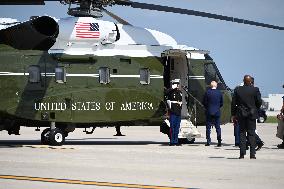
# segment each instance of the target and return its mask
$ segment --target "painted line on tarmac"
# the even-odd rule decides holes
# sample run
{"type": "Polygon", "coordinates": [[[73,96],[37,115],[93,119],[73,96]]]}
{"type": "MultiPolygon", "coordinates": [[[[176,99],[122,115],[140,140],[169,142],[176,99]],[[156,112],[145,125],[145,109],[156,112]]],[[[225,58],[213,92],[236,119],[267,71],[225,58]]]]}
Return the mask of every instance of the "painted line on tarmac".
{"type": "MultiPolygon", "coordinates": [[[[56,146],[40,145],[3,145],[3,146],[12,147],[21,147],[30,148],[45,149],[61,150],[73,150],[76,148],[70,147],[62,147],[56,146]]],[[[2,145],[0,146],[1,148],[2,145]]]]}
{"type": "Polygon", "coordinates": [[[22,147],[36,148],[41,148],[56,149],[60,149],[58,150],[62,149],[65,150],[72,149],[72,150],[75,148],[69,147],[59,147],[53,146],[53,147],[45,145],[25,145],[22,147]]]}
{"type": "Polygon", "coordinates": [[[177,187],[162,186],[148,185],[133,184],[119,183],[104,182],[90,181],[77,180],[63,179],[50,178],[34,177],[26,176],[6,175],[0,175],[0,179],[22,180],[27,181],[47,182],[52,183],[75,184],[82,185],[89,185],[105,187],[114,187],[131,188],[150,189],[187,189],[189,188],[177,187]]]}

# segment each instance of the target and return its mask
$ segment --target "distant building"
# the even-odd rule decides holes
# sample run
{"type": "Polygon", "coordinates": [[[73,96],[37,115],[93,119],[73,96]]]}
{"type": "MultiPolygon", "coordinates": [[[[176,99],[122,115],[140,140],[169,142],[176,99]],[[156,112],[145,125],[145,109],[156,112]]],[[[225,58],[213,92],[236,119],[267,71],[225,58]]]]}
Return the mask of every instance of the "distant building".
{"type": "Polygon", "coordinates": [[[263,107],[269,111],[280,111],[282,107],[283,102],[282,104],[283,99],[282,98],[284,95],[284,94],[269,94],[268,97],[261,98],[263,99],[263,107]]]}

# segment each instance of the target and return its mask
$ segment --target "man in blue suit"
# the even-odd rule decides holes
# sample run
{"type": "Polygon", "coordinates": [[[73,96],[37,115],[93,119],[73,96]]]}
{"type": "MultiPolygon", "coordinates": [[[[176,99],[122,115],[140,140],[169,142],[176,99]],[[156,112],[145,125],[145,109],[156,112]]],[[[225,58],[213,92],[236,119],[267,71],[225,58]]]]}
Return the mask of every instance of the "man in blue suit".
{"type": "Polygon", "coordinates": [[[204,96],[203,100],[203,104],[206,110],[206,134],[207,144],[206,142],[205,146],[210,146],[211,142],[210,134],[211,132],[211,126],[214,125],[216,129],[218,144],[219,145],[216,146],[221,147],[221,141],[222,141],[221,137],[220,118],[221,114],[220,109],[223,105],[223,98],[222,94],[217,88],[217,83],[216,81],[212,81],[210,85],[212,87],[211,88],[207,90],[204,96]]]}

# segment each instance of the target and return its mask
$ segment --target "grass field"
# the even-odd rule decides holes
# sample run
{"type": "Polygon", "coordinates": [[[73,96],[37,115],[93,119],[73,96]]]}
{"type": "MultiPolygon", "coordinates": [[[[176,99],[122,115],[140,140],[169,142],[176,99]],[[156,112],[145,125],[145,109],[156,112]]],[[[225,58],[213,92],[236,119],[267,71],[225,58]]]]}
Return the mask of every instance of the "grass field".
{"type": "Polygon", "coordinates": [[[268,116],[266,122],[267,123],[278,123],[277,117],[275,116],[268,116]]]}

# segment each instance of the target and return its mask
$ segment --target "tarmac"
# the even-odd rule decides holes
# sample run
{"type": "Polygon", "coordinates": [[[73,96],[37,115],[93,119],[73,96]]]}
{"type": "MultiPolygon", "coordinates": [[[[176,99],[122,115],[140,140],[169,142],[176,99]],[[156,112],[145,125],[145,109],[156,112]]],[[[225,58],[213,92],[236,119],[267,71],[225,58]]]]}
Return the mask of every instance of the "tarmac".
{"type": "MultiPolygon", "coordinates": [[[[223,147],[216,147],[216,133],[213,129],[211,134],[213,145],[205,147],[206,138],[198,138],[194,144],[186,144],[182,146],[168,146],[168,140],[167,136],[159,132],[159,127],[122,127],[122,133],[126,135],[121,137],[114,136],[116,128],[97,128],[93,135],[85,135],[82,129],[78,129],[67,137],[65,145],[54,147],[40,144],[40,132],[34,132],[35,128],[22,127],[20,136],[8,135],[6,131],[0,132],[0,189],[62,189],[73,189],[138,188],[166,189],[179,188],[203,188],[207,189],[234,188],[281,189],[284,185],[284,149],[279,149],[275,146],[282,141],[275,137],[277,124],[258,124],[258,132],[265,144],[261,150],[257,152],[255,160],[249,158],[249,152],[245,159],[239,160],[239,148],[234,146],[233,124],[221,125],[222,131],[223,147]]],[[[205,137],[205,127],[199,126],[199,130],[205,137]]]]}

